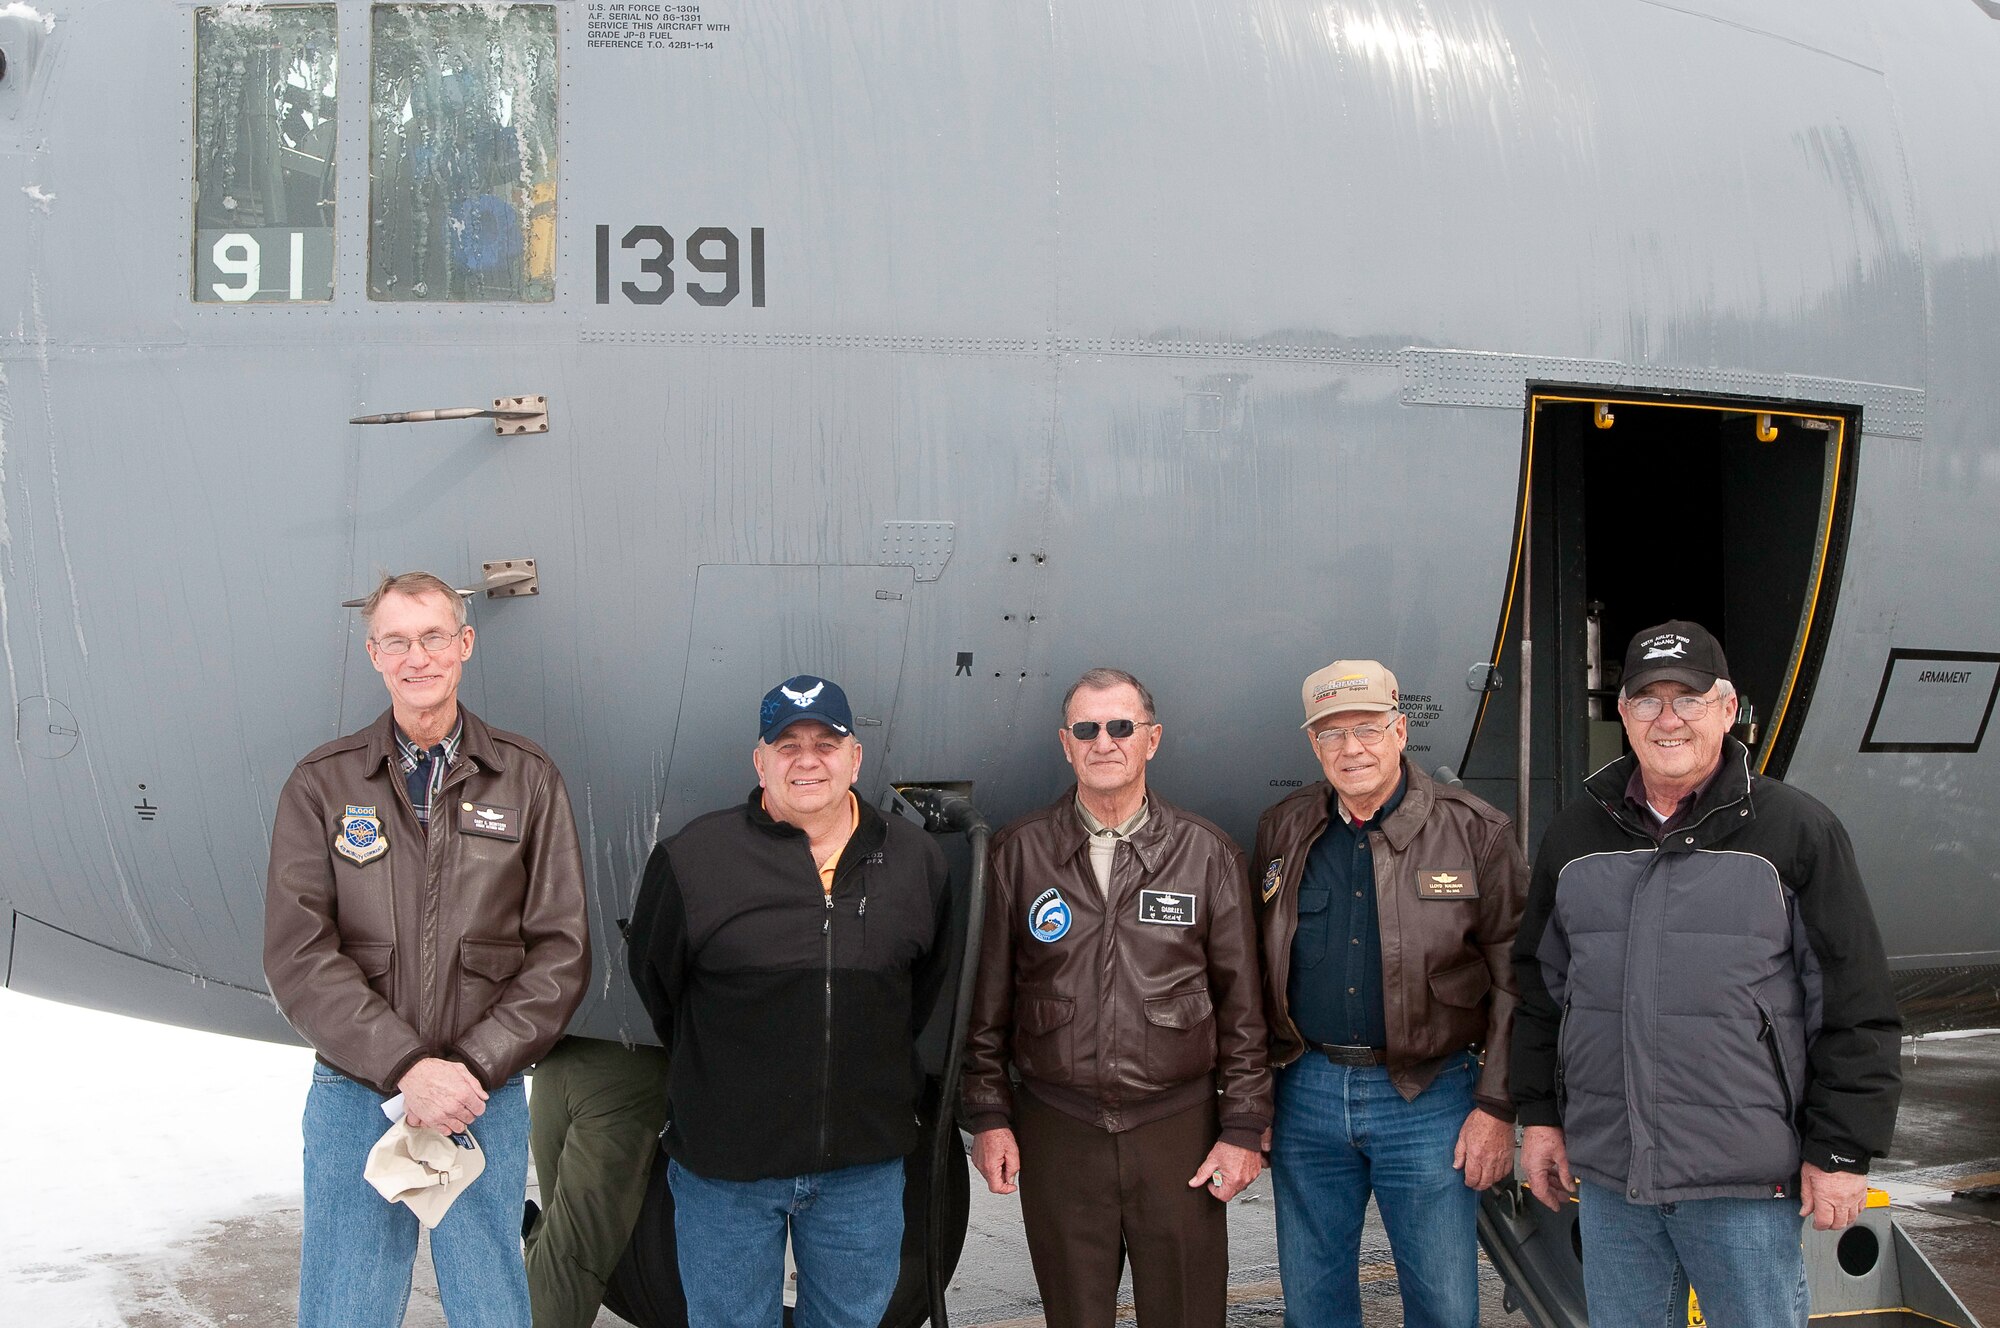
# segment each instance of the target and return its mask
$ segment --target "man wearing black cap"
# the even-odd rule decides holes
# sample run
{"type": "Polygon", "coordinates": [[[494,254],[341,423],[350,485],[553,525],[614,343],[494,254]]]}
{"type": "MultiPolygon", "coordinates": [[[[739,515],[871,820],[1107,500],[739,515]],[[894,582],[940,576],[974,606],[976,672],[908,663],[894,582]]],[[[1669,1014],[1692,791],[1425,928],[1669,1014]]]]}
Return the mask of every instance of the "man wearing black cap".
{"type": "Polygon", "coordinates": [[[654,850],[643,879],[627,944],[633,978],[669,1058],[667,1151],[679,1265],[691,1325],[765,1328],[780,1321],[787,1232],[798,1268],[798,1322],[837,1328],[876,1328],[899,1279],[905,1157],[917,1142],[915,1110],[921,1081],[914,1045],[941,989],[945,968],[948,895],[943,854],[924,832],[905,821],[885,819],[851,792],[863,759],[845,694],[830,680],[807,675],[790,678],[764,695],[752,761],[760,783],[742,804],[697,818],[654,850]]]}
{"type": "Polygon", "coordinates": [[[1739,707],[1721,645],[1697,623],[1673,621],[1640,633],[1628,648],[1618,706],[1632,753],[1597,772],[1550,826],[1541,847],[1513,957],[1522,996],[1514,1027],[1510,1083],[1523,1131],[1522,1164],[1535,1195],[1553,1209],[1580,1183],[1584,1276],[1593,1325],[1656,1323],[1685,1306],[1690,1283],[1710,1322],[1756,1328],[1805,1328],[1808,1308],[1799,1226],[1805,1215],[1822,1231],[1851,1225],[1865,1200],[1868,1162],[1888,1149],[1899,1095],[1899,1023],[1881,943],[1847,835],[1834,814],[1807,794],[1752,772],[1748,750],[1729,734],[1739,707]]]}

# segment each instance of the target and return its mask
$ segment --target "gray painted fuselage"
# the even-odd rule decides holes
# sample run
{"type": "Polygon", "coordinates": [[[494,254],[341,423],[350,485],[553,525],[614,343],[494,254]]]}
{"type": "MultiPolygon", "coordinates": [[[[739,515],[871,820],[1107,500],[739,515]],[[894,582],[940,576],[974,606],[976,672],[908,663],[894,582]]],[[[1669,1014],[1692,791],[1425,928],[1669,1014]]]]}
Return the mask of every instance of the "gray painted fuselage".
{"type": "MultiPolygon", "coordinates": [[[[261,891],[275,793],[297,757],[384,707],[349,600],[387,569],[428,568],[469,586],[486,560],[536,558],[539,595],[471,602],[479,639],[462,695],[484,718],[542,742],[564,770],[586,844],[599,960],[585,1028],[642,1035],[615,935],[654,837],[748,790],[757,696],[805,668],[842,679],[864,721],[864,785],[966,780],[995,824],[1051,797],[1065,782],[1054,733],[1061,690],[1086,665],[1121,664],[1149,681],[1166,727],[1155,784],[1247,840],[1259,809],[1318,772],[1298,731],[1298,679],[1335,656],[1378,656],[1434,705],[1411,750],[1429,768],[1460,760],[1478,709],[1467,669],[1491,657],[1513,551],[1528,382],[1674,388],[1861,407],[1853,517],[1833,625],[1786,776],[1834,807],[1853,833],[1895,963],[1908,970],[2000,963],[2000,785],[1992,754],[1860,751],[1890,650],[1999,651],[2000,457],[2000,21],[1973,0],[1909,4],[1482,0],[1064,4],[701,0],[705,49],[591,46],[585,5],[556,0],[560,121],[554,299],[543,303],[404,303],[369,298],[369,5],[343,0],[332,299],[236,305],[190,299],[194,5],[46,0],[0,13],[0,293],[0,661],[12,734],[0,756],[0,917],[15,915],[9,983],[175,1021],[284,1037],[260,992],[261,891]],[[764,303],[635,302],[642,226],[762,231],[764,303]],[[499,439],[485,420],[358,428],[349,417],[541,393],[549,432],[499,439]],[[610,234],[608,301],[595,282],[598,227],[610,234]]],[[[1628,521],[1673,576],[1675,529],[1700,482],[1631,493],[1628,521]]]]}

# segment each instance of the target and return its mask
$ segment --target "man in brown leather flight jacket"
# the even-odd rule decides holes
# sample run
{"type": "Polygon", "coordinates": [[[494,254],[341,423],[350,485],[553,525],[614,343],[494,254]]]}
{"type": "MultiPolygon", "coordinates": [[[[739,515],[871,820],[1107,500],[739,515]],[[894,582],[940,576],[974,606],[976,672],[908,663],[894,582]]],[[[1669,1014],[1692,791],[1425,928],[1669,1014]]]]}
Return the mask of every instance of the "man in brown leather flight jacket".
{"type": "Polygon", "coordinates": [[[1406,1323],[1423,1328],[1476,1328],[1476,1195],[1511,1170],[1513,1107],[1507,1089],[1508,1041],[1517,993],[1509,955],[1525,899],[1527,869],[1507,817],[1462,789],[1438,784],[1403,756],[1408,731],[1394,675],[1374,660],[1341,660],[1305,679],[1305,728],[1326,778],[1281,799],[1260,820],[1254,858],[1276,1102],[1271,1158],[1287,1323],[1361,1328],[1357,1248],[1367,1199],[1374,1192],[1397,1265],[1406,1323]]]}
{"type": "Polygon", "coordinates": [[[391,1124],[383,1100],[400,1093],[406,1122],[465,1137],[485,1153],[485,1171],[455,1199],[431,1235],[446,1315],[454,1322],[529,1327],[529,1304],[519,1238],[529,1123],[521,1072],[554,1044],[581,999],[591,970],[584,879],[577,835],[563,782],[547,755],[527,739],[489,727],[457,703],[458,683],[474,639],[459,594],[433,575],[412,572],[385,580],[363,606],[369,655],[390,693],[391,709],[366,728],[319,748],[301,760],[279,796],[266,897],[264,966],[273,997],[318,1058],[304,1113],[305,1188],[300,1328],[399,1323],[410,1289],[419,1220],[407,1206],[389,1203],[363,1178],[370,1148],[391,1124]]]}
{"type": "Polygon", "coordinates": [[[1241,852],[1218,828],[1147,793],[1146,769],[1162,738],[1152,698],[1130,673],[1093,668],[1065,696],[1060,742],[1078,780],[1053,805],[1013,823],[995,838],[963,1097],[976,1166],[995,1194],[1020,1192],[1030,1252],[1049,1328],[1111,1328],[1124,1258],[1130,1255],[1136,1312],[1142,1328],[1223,1324],[1227,1276],[1225,1202],[1253,1181],[1262,1167],[1258,1146],[1271,1114],[1254,924],[1241,852]]]}

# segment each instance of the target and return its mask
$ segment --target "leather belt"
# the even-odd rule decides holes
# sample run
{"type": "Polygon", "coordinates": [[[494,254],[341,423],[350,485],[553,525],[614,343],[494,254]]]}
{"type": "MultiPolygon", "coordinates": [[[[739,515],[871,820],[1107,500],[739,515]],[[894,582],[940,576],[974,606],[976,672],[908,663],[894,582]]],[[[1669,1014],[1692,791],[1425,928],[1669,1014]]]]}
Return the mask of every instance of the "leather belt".
{"type": "Polygon", "coordinates": [[[1365,1046],[1309,1043],[1312,1049],[1323,1055],[1333,1064],[1353,1066],[1385,1065],[1387,1057],[1385,1049],[1365,1046]]]}

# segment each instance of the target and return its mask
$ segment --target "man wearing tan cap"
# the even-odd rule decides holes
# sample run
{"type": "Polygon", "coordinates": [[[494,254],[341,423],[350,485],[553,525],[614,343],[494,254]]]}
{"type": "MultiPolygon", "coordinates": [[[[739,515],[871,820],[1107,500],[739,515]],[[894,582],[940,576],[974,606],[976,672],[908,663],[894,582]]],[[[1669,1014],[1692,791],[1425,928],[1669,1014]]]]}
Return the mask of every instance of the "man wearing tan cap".
{"type": "Polygon", "coordinates": [[[1270,1148],[1287,1324],[1360,1328],[1358,1251],[1365,1206],[1373,1192],[1392,1246],[1407,1325],[1413,1328],[1474,1328],[1478,1320],[1475,1217],[1477,1194],[1511,1170],[1513,1106],[1507,1088],[1507,1042],[1517,996],[1509,955],[1525,898],[1527,870],[1507,816],[1457,787],[1438,784],[1403,756],[1408,733],[1393,673],[1373,660],[1337,660],[1303,682],[1304,727],[1326,779],[1291,794],[1263,814],[1253,856],[1277,1103],[1270,1148]]]}

